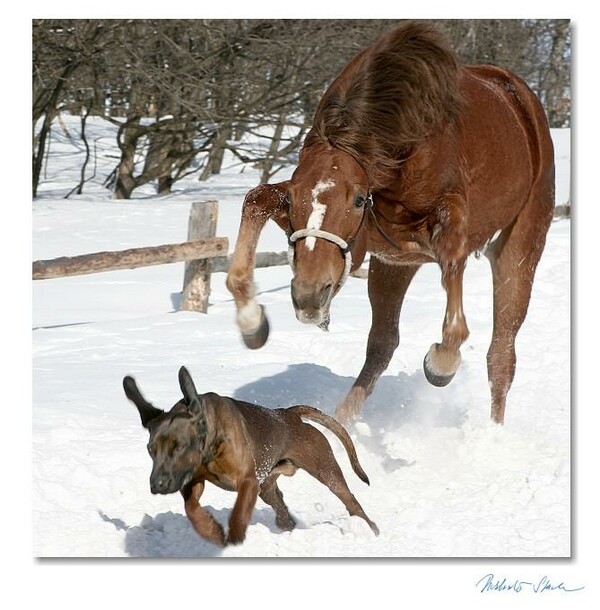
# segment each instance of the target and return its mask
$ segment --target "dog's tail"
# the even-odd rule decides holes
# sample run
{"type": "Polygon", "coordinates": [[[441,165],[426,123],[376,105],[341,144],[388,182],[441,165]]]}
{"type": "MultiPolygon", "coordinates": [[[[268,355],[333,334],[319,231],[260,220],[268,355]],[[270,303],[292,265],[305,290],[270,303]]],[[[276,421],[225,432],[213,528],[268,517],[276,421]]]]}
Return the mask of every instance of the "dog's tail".
{"type": "Polygon", "coordinates": [[[354,444],[347,431],[338,421],[319,410],[309,405],[296,405],[288,409],[302,417],[315,422],[327,428],[338,437],[346,450],[352,467],[354,471],[360,479],[368,485],[370,485],[369,479],[359,462],[354,444]]]}

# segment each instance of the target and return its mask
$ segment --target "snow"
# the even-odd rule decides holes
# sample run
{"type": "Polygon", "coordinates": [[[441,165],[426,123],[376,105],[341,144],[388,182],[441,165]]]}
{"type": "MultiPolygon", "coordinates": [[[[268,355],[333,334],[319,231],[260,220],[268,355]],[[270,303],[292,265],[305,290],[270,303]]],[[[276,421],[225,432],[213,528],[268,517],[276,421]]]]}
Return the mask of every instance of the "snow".
{"type": "MultiPolygon", "coordinates": [[[[234,303],[224,285],[224,273],[214,275],[208,316],[177,311],[184,266],[179,264],[35,282],[32,289],[33,427],[33,555],[40,557],[206,558],[203,562],[148,563],[100,564],[87,576],[79,563],[42,563],[43,581],[56,598],[74,597],[80,580],[91,594],[88,605],[103,609],[110,599],[148,598],[154,607],[173,600],[173,587],[186,600],[184,582],[197,578],[207,599],[221,600],[221,590],[207,583],[224,582],[230,596],[248,601],[246,589],[231,588],[231,576],[249,585],[255,598],[263,598],[267,579],[282,584],[288,600],[318,592],[326,600],[347,600],[353,608],[372,603],[378,590],[419,599],[460,594],[480,605],[473,585],[488,572],[503,576],[565,579],[574,586],[581,584],[580,564],[483,561],[440,562],[268,562],[222,563],[222,558],[383,557],[561,558],[571,554],[571,450],[570,365],[571,221],[553,222],[535,281],[529,314],[517,340],[517,375],[509,395],[505,428],[491,425],[485,358],[491,332],[491,281],[488,262],[470,257],[465,276],[464,306],[471,334],[462,351],[463,362],[453,382],[444,389],[429,387],[422,373],[422,357],[440,332],[445,304],[438,271],[432,264],[421,269],[407,295],[401,322],[401,345],[351,433],[372,486],[367,487],[353,474],[343,449],[333,435],[327,434],[353,493],[382,531],[377,539],[361,519],[348,516],[340,502],[325,488],[300,471],[293,477],[280,479],[286,502],[299,525],[293,533],[278,531],[271,508],[258,501],[244,545],[220,550],[197,538],[186,518],[179,495],[153,497],[149,490],[150,461],[145,448],[147,434],[121,388],[123,375],[133,374],[147,397],[161,408],[169,408],[179,397],[177,370],[182,363],[189,368],[200,391],[214,391],[277,408],[305,401],[331,414],[362,366],[370,318],[364,280],[351,278],[332,304],[330,333],[297,323],[289,299],[290,269],[282,267],[256,271],[258,302],[266,306],[272,332],[266,347],[255,352],[244,348],[235,325],[234,303]]],[[[149,189],[136,191],[136,200],[116,203],[100,185],[112,139],[97,126],[103,165],[81,196],[62,199],[78,178],[78,161],[73,146],[55,134],[47,178],[33,207],[32,260],[185,240],[190,202],[217,198],[220,202],[218,234],[228,237],[233,248],[244,191],[256,183],[257,173],[233,167],[205,184],[189,179],[171,196],[156,197],[149,189]]],[[[570,130],[553,130],[557,153],[557,204],[569,200],[570,130]]],[[[236,496],[208,485],[201,501],[225,525],[236,496]]],[[[258,250],[284,250],[286,237],[270,222],[261,238],[258,250]]],[[[546,597],[546,608],[559,601],[546,597]]]]}
{"type": "MultiPolygon", "coordinates": [[[[147,434],[120,386],[123,375],[134,375],[143,393],[157,406],[167,409],[180,398],[176,374],[182,363],[188,367],[200,391],[212,391],[275,408],[305,402],[332,414],[361,368],[370,320],[365,280],[351,278],[332,304],[330,333],[297,323],[290,303],[288,266],[256,270],[257,301],[265,306],[273,331],[263,350],[245,350],[234,322],[235,310],[223,273],[214,274],[208,315],[177,311],[183,276],[183,263],[35,282],[33,286],[33,415],[34,555],[51,557],[568,557],[571,549],[570,522],[570,220],[554,221],[535,282],[529,315],[517,339],[518,370],[508,398],[506,425],[502,429],[489,422],[489,395],[485,357],[491,334],[491,278],[487,260],[470,258],[465,275],[464,307],[471,333],[462,350],[463,362],[453,382],[445,389],[430,387],[422,373],[422,358],[440,332],[445,303],[437,266],[423,266],[410,289],[402,312],[401,345],[368,401],[359,424],[350,430],[361,462],[372,482],[369,488],[357,479],[338,440],[328,435],[352,491],[382,532],[377,538],[360,518],[350,517],[335,496],[304,472],[281,480],[281,488],[299,527],[291,533],[277,531],[272,510],[259,499],[243,545],[220,550],[197,537],[186,519],[180,495],[152,496],[149,491],[150,460],[145,449],[147,434]]],[[[55,132],[45,181],[33,206],[33,259],[183,241],[191,200],[219,199],[218,234],[235,242],[243,193],[258,181],[256,173],[233,166],[204,185],[190,179],[171,195],[156,198],[148,188],[126,203],[115,201],[94,182],[78,197],[59,198],[71,189],[78,172],[77,144],[55,132]]],[[[553,131],[559,165],[556,201],[563,203],[568,196],[569,131],[553,131]]],[[[222,523],[226,523],[236,496],[208,485],[202,500],[222,523]]],[[[285,249],[285,235],[271,222],[262,235],[258,250],[285,249]]],[[[103,151],[97,181],[111,162],[103,151]]],[[[95,130],[108,129],[97,120],[95,130]]]]}

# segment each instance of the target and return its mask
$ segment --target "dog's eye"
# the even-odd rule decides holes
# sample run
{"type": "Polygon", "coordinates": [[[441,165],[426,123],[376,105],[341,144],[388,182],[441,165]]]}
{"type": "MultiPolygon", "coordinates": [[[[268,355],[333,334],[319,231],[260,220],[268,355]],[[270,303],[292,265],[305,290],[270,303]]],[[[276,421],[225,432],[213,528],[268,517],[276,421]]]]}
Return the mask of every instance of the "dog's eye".
{"type": "Polygon", "coordinates": [[[289,191],[287,191],[285,197],[285,202],[288,207],[292,205],[292,203],[291,196],[289,191]]]}

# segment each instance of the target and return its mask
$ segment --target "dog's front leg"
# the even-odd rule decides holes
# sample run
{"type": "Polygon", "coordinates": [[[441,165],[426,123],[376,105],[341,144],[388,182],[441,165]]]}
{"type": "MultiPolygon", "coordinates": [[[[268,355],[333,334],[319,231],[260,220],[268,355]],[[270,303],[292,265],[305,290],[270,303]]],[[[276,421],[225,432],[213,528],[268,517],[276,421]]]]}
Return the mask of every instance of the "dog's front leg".
{"type": "Polygon", "coordinates": [[[204,483],[203,481],[185,486],[181,491],[184,501],[186,514],[193,526],[196,532],[205,539],[221,547],[225,547],[225,535],[222,527],[209,512],[202,508],[199,504],[199,500],[204,490],[204,483]]]}
{"type": "Polygon", "coordinates": [[[255,506],[259,491],[259,484],[255,476],[249,476],[240,482],[237,489],[238,493],[236,501],[229,520],[229,531],[227,539],[227,544],[239,544],[244,541],[248,524],[255,506]]]}

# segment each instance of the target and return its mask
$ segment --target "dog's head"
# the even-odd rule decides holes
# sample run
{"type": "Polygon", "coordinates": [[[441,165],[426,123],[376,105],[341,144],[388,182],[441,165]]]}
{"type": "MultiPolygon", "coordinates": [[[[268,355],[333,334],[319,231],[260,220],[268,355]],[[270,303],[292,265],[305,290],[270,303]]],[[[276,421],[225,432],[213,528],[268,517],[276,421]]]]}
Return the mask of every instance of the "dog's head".
{"type": "Polygon", "coordinates": [[[191,481],[202,463],[207,430],[206,410],[202,397],[198,395],[191,376],[185,367],[180,367],[179,380],[184,399],[179,401],[168,412],[162,411],[145,400],[132,377],[126,376],[123,380],[123,385],[126,396],[136,405],[141,418],[142,425],[149,430],[150,436],[148,450],[154,464],[150,477],[150,487],[153,494],[168,494],[180,490],[191,481]]]}

